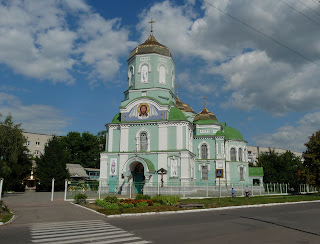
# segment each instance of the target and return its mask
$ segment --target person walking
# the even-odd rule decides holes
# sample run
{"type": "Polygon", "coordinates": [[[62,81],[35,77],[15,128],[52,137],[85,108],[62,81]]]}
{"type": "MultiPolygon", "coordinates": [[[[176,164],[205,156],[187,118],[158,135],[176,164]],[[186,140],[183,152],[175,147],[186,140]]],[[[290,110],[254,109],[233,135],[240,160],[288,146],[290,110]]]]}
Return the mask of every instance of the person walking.
{"type": "Polygon", "coordinates": [[[235,192],[233,187],[232,189],[232,193],[231,191],[232,194],[232,198],[236,197],[235,196],[235,192]]]}

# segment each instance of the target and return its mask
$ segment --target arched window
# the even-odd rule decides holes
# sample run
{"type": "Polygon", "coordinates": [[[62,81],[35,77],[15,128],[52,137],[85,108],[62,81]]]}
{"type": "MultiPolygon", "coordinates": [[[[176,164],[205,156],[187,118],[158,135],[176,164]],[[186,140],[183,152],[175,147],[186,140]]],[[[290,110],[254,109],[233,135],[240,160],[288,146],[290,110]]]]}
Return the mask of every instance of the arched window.
{"type": "Polygon", "coordinates": [[[236,149],[235,148],[231,148],[230,153],[230,157],[231,161],[236,161],[236,149]]]}
{"type": "Polygon", "coordinates": [[[238,152],[239,154],[239,161],[243,161],[242,158],[242,149],[240,147],[238,152]]]}
{"type": "Polygon", "coordinates": [[[149,69],[147,65],[143,65],[141,68],[141,83],[148,83],[148,73],[149,69]]]}
{"type": "Polygon", "coordinates": [[[207,145],[206,144],[202,144],[201,147],[201,159],[207,159],[208,157],[208,152],[207,145]]]}
{"type": "Polygon", "coordinates": [[[244,179],[244,168],[242,167],[240,167],[240,180],[243,181],[244,179]]]}
{"type": "Polygon", "coordinates": [[[129,87],[133,85],[133,81],[134,71],[134,66],[131,65],[128,71],[128,75],[129,87]]]}
{"type": "Polygon", "coordinates": [[[148,146],[148,142],[147,133],[145,132],[141,132],[140,135],[140,150],[143,151],[147,151],[148,146]]]}
{"type": "Polygon", "coordinates": [[[161,84],[165,84],[166,82],[166,70],[164,66],[162,66],[164,65],[160,66],[159,71],[159,83],[161,84]]]}

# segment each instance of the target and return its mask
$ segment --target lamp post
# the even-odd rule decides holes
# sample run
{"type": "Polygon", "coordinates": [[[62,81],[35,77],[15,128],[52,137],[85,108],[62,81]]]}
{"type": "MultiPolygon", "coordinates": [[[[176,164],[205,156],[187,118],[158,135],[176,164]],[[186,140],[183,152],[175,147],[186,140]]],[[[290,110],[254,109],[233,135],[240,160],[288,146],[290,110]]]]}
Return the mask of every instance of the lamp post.
{"type": "Polygon", "coordinates": [[[1,178],[0,179],[0,202],[2,198],[2,194],[3,180],[5,179],[1,178]]]}

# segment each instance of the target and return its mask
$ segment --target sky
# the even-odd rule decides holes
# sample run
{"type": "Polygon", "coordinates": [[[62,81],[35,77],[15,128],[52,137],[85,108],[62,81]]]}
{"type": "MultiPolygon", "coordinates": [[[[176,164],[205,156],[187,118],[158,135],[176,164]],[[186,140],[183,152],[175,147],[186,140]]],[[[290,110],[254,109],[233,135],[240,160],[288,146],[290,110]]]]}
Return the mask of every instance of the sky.
{"type": "Polygon", "coordinates": [[[202,97],[207,96],[207,108],[217,116],[219,122],[224,122],[240,131],[249,145],[276,147],[301,152],[305,150],[304,144],[308,141],[308,137],[320,129],[320,3],[316,0],[236,0],[178,0],[164,1],[142,0],[105,1],[89,0],[0,0],[0,113],[5,116],[11,113],[15,122],[20,123],[25,131],[37,133],[64,135],[71,131],[99,133],[118,111],[127,86],[127,61],[130,51],[146,40],[150,33],[150,18],[155,19],[154,35],[159,42],[167,46],[171,51],[175,62],[176,82],[179,86],[179,97],[183,102],[189,104],[198,114],[204,106],[202,97]]]}

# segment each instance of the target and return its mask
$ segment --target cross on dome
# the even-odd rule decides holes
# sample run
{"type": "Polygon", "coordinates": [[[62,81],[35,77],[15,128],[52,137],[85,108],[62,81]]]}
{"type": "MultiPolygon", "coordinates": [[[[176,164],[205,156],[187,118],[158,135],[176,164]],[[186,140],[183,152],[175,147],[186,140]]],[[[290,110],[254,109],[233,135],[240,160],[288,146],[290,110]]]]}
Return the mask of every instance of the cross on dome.
{"type": "Polygon", "coordinates": [[[206,108],[206,101],[207,97],[205,96],[203,97],[204,101],[204,108],[206,108]]]}
{"type": "Polygon", "coordinates": [[[150,23],[151,25],[151,36],[153,33],[153,23],[155,23],[155,22],[151,17],[151,21],[147,23],[150,23]]]}

